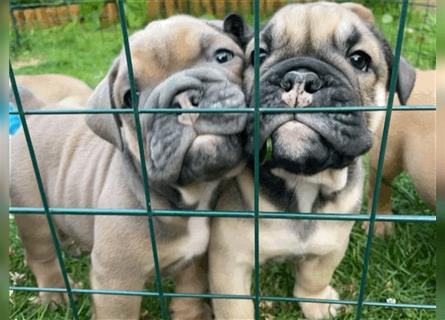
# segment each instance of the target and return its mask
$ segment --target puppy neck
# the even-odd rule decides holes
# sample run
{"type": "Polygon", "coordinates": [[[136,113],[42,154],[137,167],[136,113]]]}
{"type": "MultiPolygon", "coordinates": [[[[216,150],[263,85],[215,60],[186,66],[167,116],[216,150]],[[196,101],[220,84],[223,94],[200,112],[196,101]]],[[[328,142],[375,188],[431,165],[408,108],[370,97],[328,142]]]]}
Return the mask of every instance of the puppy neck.
{"type": "MultiPolygon", "coordinates": [[[[273,212],[282,211],[312,212],[315,205],[321,197],[328,197],[344,189],[347,185],[349,168],[339,169],[341,170],[329,169],[313,175],[302,175],[294,174],[280,168],[274,168],[268,175],[261,174],[259,207],[261,211],[273,212]]],[[[243,173],[238,176],[237,180],[243,195],[244,202],[249,206],[249,210],[253,210],[254,188],[252,169],[248,167],[243,173]]]]}
{"type": "Polygon", "coordinates": [[[213,209],[215,205],[217,200],[217,196],[223,184],[234,177],[235,177],[241,173],[245,166],[244,162],[240,164],[228,172],[221,178],[216,180],[203,182],[198,182],[190,184],[186,186],[175,186],[181,195],[182,201],[186,206],[196,208],[194,209],[200,210],[213,209]]]}

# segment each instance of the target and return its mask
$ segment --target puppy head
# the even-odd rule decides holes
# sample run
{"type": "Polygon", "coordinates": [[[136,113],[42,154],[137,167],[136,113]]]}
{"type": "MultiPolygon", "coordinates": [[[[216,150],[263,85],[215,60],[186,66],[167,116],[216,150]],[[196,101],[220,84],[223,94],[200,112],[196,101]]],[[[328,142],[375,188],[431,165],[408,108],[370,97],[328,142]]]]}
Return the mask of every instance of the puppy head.
{"type": "MultiPolygon", "coordinates": [[[[150,23],[145,29],[134,34],[130,39],[133,65],[138,97],[138,101],[132,101],[126,59],[123,53],[117,58],[107,76],[96,89],[89,102],[91,107],[130,108],[137,103],[139,110],[157,108],[178,108],[178,113],[160,114],[140,114],[144,140],[146,160],[150,178],[164,183],[181,184],[211,180],[227,173],[240,163],[242,148],[240,133],[244,130],[246,119],[244,114],[211,114],[181,113],[181,109],[217,108],[242,108],[245,104],[245,98],[241,88],[244,62],[239,29],[233,27],[233,22],[242,23],[242,18],[232,14],[220,23],[205,21],[186,16],[177,16],[150,23]]],[[[118,115],[87,116],[87,123],[94,132],[121,150],[126,145],[134,155],[138,157],[135,123],[132,114],[118,115]]]]}
{"type": "MultiPolygon", "coordinates": [[[[358,4],[349,3],[343,4],[320,2],[318,3],[289,5],[278,11],[261,32],[260,55],[260,63],[261,103],[262,107],[279,107],[300,108],[308,106],[333,106],[386,105],[392,59],[393,55],[389,45],[372,23],[373,19],[372,13],[366,8],[358,4]]],[[[370,149],[372,142],[371,128],[375,114],[358,112],[351,113],[335,113],[275,114],[263,115],[261,123],[261,143],[271,137],[273,144],[273,154],[269,166],[280,167],[295,173],[311,174],[319,172],[327,168],[343,168],[370,149]]],[[[406,100],[414,84],[415,70],[403,60],[399,70],[400,77],[398,91],[402,101],[406,100]]],[[[245,74],[245,84],[249,102],[253,100],[253,76],[254,44],[252,40],[247,46],[246,57],[251,63],[245,74]]],[[[248,126],[248,131],[252,137],[252,126],[248,126]]],[[[248,150],[252,151],[252,144],[247,144],[248,150]]]]}

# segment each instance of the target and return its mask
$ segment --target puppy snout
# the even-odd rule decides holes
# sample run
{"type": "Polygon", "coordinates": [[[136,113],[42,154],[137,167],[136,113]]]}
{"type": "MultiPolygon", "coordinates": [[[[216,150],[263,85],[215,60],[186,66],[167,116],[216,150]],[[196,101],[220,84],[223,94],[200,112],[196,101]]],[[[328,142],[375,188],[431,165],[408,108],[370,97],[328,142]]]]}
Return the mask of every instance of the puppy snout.
{"type": "MultiPolygon", "coordinates": [[[[182,109],[188,110],[198,107],[202,99],[202,94],[197,90],[186,90],[188,91],[182,92],[175,96],[173,104],[174,106],[178,106],[182,109]]],[[[185,125],[193,125],[197,120],[199,116],[199,113],[181,113],[178,117],[179,122],[185,125]]]]}
{"type": "Polygon", "coordinates": [[[282,101],[286,104],[291,107],[302,107],[310,105],[313,101],[313,94],[322,88],[322,81],[316,73],[303,69],[300,70],[293,70],[286,73],[280,83],[280,85],[284,92],[282,95],[282,101]]]}
{"type": "Polygon", "coordinates": [[[197,90],[187,90],[176,95],[174,99],[173,105],[178,106],[183,109],[188,109],[193,108],[198,106],[202,99],[202,94],[197,90]]]}
{"type": "Polygon", "coordinates": [[[285,74],[280,84],[280,85],[287,93],[296,87],[302,86],[302,88],[306,93],[312,94],[316,92],[321,89],[322,85],[322,81],[316,73],[310,71],[304,70],[300,70],[296,71],[291,71],[285,74]]]}

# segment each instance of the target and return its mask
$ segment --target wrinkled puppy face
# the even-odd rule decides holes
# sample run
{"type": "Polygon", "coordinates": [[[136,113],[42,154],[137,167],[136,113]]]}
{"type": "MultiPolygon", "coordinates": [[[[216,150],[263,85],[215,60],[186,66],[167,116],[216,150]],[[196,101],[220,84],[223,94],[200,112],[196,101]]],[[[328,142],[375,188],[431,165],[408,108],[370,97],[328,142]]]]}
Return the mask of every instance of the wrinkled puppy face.
{"type": "MultiPolygon", "coordinates": [[[[347,106],[376,105],[384,106],[386,102],[388,79],[392,55],[389,47],[372,25],[372,13],[361,5],[349,4],[321,3],[289,5],[278,11],[261,32],[260,53],[260,63],[261,107],[266,108],[298,108],[324,106],[334,107],[347,106]]],[[[270,138],[273,146],[272,159],[266,164],[265,168],[282,168],[294,173],[313,174],[328,168],[338,169],[347,166],[357,157],[368,151],[372,144],[372,135],[368,128],[372,118],[362,112],[336,113],[325,113],[275,114],[264,114],[261,119],[261,144],[270,138]]],[[[253,106],[253,75],[254,45],[253,40],[246,48],[246,58],[252,62],[245,75],[245,83],[249,101],[253,106]]],[[[253,126],[249,124],[247,130],[252,138],[253,126]]],[[[253,148],[251,142],[247,147],[250,152],[253,148]]]]}
{"type": "MultiPolygon", "coordinates": [[[[150,178],[162,183],[183,185],[198,181],[206,181],[219,178],[232,170],[241,163],[242,146],[240,135],[245,128],[246,116],[241,113],[226,114],[194,113],[181,113],[181,109],[188,111],[196,109],[242,108],[245,104],[245,97],[241,89],[244,64],[243,51],[237,37],[243,25],[242,17],[231,15],[223,22],[210,22],[186,16],[177,16],[150,23],[144,30],[132,35],[130,42],[135,78],[138,94],[138,109],[163,109],[176,108],[179,112],[164,114],[141,114],[142,133],[144,139],[146,160],[150,178]]],[[[136,102],[132,100],[125,56],[120,54],[108,76],[111,106],[115,108],[131,108],[136,102]]],[[[129,149],[138,158],[136,131],[133,115],[119,115],[123,135],[122,140],[129,145],[129,149]]]]}

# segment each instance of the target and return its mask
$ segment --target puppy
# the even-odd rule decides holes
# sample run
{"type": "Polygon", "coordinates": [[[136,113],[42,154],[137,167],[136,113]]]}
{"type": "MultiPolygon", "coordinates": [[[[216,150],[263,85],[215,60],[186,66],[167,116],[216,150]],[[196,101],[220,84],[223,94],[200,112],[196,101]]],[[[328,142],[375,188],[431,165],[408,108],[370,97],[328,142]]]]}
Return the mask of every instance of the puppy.
{"type": "MultiPolygon", "coordinates": [[[[180,113],[180,108],[239,108],[246,104],[241,86],[244,64],[241,46],[243,20],[238,15],[231,15],[223,22],[210,22],[186,16],[177,16],[153,22],[130,38],[130,42],[139,102],[132,101],[125,56],[122,52],[114,62],[108,74],[97,87],[88,102],[88,106],[96,108],[131,108],[136,102],[140,108],[178,108],[178,114],[140,114],[145,157],[150,183],[151,205],[153,209],[205,209],[211,206],[220,182],[237,174],[243,166],[241,134],[245,127],[246,116],[242,114],[206,114],[180,113]]],[[[131,113],[117,116],[110,114],[93,115],[83,116],[29,116],[28,121],[48,201],[51,207],[98,208],[145,208],[145,199],[134,118],[131,113]]],[[[147,216],[80,216],[60,215],[54,217],[60,239],[65,242],[75,241],[83,250],[91,252],[90,282],[93,289],[126,290],[143,290],[145,283],[153,276],[154,270],[147,216]]],[[[209,234],[208,218],[187,217],[153,217],[160,265],[164,272],[175,272],[190,264],[194,257],[202,255],[207,249],[209,234]]],[[[27,262],[36,277],[39,287],[56,288],[64,286],[45,217],[40,215],[31,216],[17,215],[16,220],[27,257],[27,262]]],[[[12,207],[42,207],[23,133],[19,131],[12,139],[10,196],[12,207]]],[[[116,295],[93,295],[94,315],[96,319],[138,319],[141,297],[116,295]]],[[[201,305],[194,304],[180,314],[175,313],[176,318],[205,318],[205,312],[201,305]]],[[[178,272],[179,285],[201,293],[205,283],[189,283],[195,279],[184,279],[189,273],[178,272]]],[[[41,292],[40,299],[61,302],[66,298],[62,294],[41,292]]]]}
{"type": "MultiPolygon", "coordinates": [[[[382,181],[377,210],[378,214],[387,214],[392,212],[391,200],[392,190],[391,183],[402,171],[406,171],[412,179],[416,189],[422,197],[431,207],[435,208],[436,202],[436,157],[435,150],[436,128],[436,111],[393,111],[391,121],[382,175],[382,181]]],[[[407,105],[436,105],[436,100],[435,80],[436,76],[436,70],[425,71],[417,70],[416,83],[407,105]]],[[[377,168],[384,123],[381,121],[375,135],[375,143],[370,152],[370,167],[368,192],[369,198],[369,210],[371,208],[377,168]]],[[[374,233],[380,237],[391,233],[394,227],[394,223],[376,221],[374,229],[374,233]]],[[[363,223],[364,230],[368,230],[369,223],[363,223]]]]}
{"type": "Polygon", "coordinates": [[[80,80],[69,76],[58,74],[44,74],[40,75],[21,75],[16,77],[17,84],[28,89],[47,106],[54,107],[61,107],[72,108],[81,106],[85,106],[93,91],[87,84],[80,80]]]}
{"type": "MultiPolygon", "coordinates": [[[[321,2],[317,3],[289,5],[277,12],[261,32],[260,53],[260,98],[262,108],[277,107],[299,108],[317,106],[385,105],[388,89],[393,54],[389,45],[373,25],[371,12],[361,5],[351,3],[341,4],[321,2]]],[[[270,157],[263,159],[259,179],[259,207],[262,212],[357,213],[360,209],[363,190],[364,175],[360,156],[368,152],[372,144],[372,131],[378,122],[375,114],[362,112],[334,113],[311,113],[261,114],[260,145],[270,157]]],[[[330,286],[331,279],[347,248],[353,222],[342,221],[261,219],[259,227],[260,263],[280,256],[296,259],[296,282],[293,295],[304,298],[339,299],[336,290],[330,286]]],[[[254,225],[252,219],[213,219],[209,252],[211,293],[249,295],[251,287],[251,273],[254,266],[254,225]]],[[[247,167],[222,193],[217,205],[219,210],[253,210],[254,189],[253,180],[253,163],[249,162],[247,167]]],[[[212,302],[216,319],[254,319],[254,310],[251,300],[215,299],[212,302]]],[[[338,304],[300,303],[306,319],[322,319],[337,315],[338,304]]],[[[398,93],[402,100],[410,93],[414,80],[414,69],[403,60],[400,66],[398,93]]],[[[254,69],[252,64],[245,72],[245,91],[252,106],[254,69]]],[[[248,141],[246,149],[252,158],[253,146],[253,121],[248,121],[247,130],[248,141]]],[[[253,61],[255,43],[251,42],[246,48],[246,60],[253,61]]]]}

